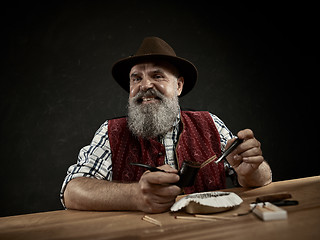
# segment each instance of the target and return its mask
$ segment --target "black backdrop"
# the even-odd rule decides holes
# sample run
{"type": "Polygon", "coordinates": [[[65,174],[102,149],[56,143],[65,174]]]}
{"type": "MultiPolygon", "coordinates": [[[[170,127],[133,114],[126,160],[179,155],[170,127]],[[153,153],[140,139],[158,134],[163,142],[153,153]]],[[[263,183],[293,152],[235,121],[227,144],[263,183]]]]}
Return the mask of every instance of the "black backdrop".
{"type": "Polygon", "coordinates": [[[43,1],[35,3],[28,1],[15,2],[2,8],[1,19],[1,161],[1,216],[62,209],[59,199],[59,191],[68,166],[76,162],[78,150],[91,141],[93,134],[106,119],[126,114],[127,94],[113,81],[110,71],[112,65],[116,60],[133,54],[145,36],[159,36],[169,43],[178,55],[191,61],[198,67],[199,79],[195,89],[180,100],[183,107],[198,110],[208,110],[219,116],[234,133],[241,129],[251,128],[262,143],[264,155],[271,165],[274,181],[310,176],[319,175],[319,165],[314,142],[317,136],[316,123],[316,85],[312,86],[318,80],[311,71],[316,67],[314,51],[316,30],[314,6],[284,5],[213,5],[207,1],[158,1],[152,2],[140,1],[43,1]]]}

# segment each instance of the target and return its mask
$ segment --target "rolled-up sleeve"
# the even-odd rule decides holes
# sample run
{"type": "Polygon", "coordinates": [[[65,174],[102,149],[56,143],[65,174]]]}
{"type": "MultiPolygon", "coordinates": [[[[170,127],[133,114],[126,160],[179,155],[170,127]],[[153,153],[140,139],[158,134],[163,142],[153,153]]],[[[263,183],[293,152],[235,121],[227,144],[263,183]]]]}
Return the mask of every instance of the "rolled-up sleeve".
{"type": "MultiPolygon", "coordinates": [[[[220,136],[221,150],[223,152],[224,152],[226,147],[227,141],[235,137],[232,133],[226,126],[222,120],[215,115],[210,113],[211,116],[216,127],[218,131],[220,136]]],[[[226,172],[227,176],[229,176],[235,186],[240,186],[237,180],[237,175],[235,171],[228,162],[227,160],[224,161],[224,165],[226,172]]]]}
{"type": "Polygon", "coordinates": [[[223,121],[215,115],[211,113],[210,114],[216,127],[218,131],[220,136],[221,150],[223,153],[225,150],[225,146],[226,148],[227,141],[233,138],[234,138],[234,136],[231,131],[227,128],[223,121]]]}
{"type": "Polygon", "coordinates": [[[82,148],[79,153],[77,163],[68,167],[67,174],[63,182],[62,187],[60,193],[60,198],[63,205],[64,205],[64,192],[67,185],[72,179],[79,177],[87,177],[112,181],[112,167],[111,152],[108,134],[108,121],[106,121],[98,130],[95,134],[91,144],[82,148]]]}

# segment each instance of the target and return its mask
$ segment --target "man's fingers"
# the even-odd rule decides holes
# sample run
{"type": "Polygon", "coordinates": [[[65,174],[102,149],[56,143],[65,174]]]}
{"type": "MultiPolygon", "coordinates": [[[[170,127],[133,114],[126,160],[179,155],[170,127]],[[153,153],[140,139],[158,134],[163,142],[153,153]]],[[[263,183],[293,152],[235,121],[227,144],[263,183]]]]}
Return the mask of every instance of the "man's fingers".
{"type": "Polygon", "coordinates": [[[234,153],[239,154],[239,155],[249,150],[255,148],[259,148],[259,150],[261,145],[259,141],[254,138],[253,139],[249,139],[240,144],[234,151],[234,153]]]}
{"type": "Polygon", "coordinates": [[[239,154],[236,155],[241,155],[241,157],[259,156],[262,155],[262,150],[258,147],[255,147],[251,148],[242,152],[239,154]]]}
{"type": "Polygon", "coordinates": [[[174,203],[174,201],[172,201],[165,203],[159,203],[155,201],[153,201],[149,203],[151,204],[146,204],[143,209],[144,212],[151,213],[159,213],[164,212],[169,210],[170,208],[174,203]]]}
{"type": "Polygon", "coordinates": [[[164,186],[157,188],[154,189],[157,191],[152,192],[156,195],[162,197],[168,198],[173,197],[175,200],[175,197],[181,193],[181,188],[175,185],[167,185],[169,186],[164,186]]]}
{"type": "Polygon", "coordinates": [[[143,174],[144,180],[151,184],[163,185],[168,184],[172,184],[178,182],[180,178],[178,174],[174,173],[155,172],[151,172],[147,174],[143,174]]]}
{"type": "Polygon", "coordinates": [[[167,172],[168,173],[178,173],[178,170],[171,167],[172,166],[167,165],[163,165],[158,167],[156,167],[167,172]]]}
{"type": "Polygon", "coordinates": [[[256,169],[258,169],[261,164],[264,160],[265,159],[261,156],[252,156],[254,157],[249,157],[243,158],[243,162],[247,164],[247,166],[251,166],[251,168],[255,170],[256,169]]]}
{"type": "Polygon", "coordinates": [[[245,129],[240,131],[239,131],[237,135],[240,139],[242,139],[246,140],[252,138],[254,138],[254,134],[252,130],[250,129],[245,129]]]}
{"type": "MultiPolygon", "coordinates": [[[[140,190],[141,201],[141,205],[140,209],[146,212],[153,212],[153,213],[166,211],[171,207],[175,200],[176,196],[180,194],[182,189],[177,186],[173,184],[179,181],[179,177],[177,173],[159,172],[154,172],[147,171],[141,178],[139,182],[140,190]]],[[[168,170],[165,166],[162,170],[168,170]]]]}
{"type": "Polygon", "coordinates": [[[151,193],[155,195],[161,196],[165,196],[169,197],[171,196],[175,196],[181,193],[181,188],[173,184],[171,185],[167,184],[169,185],[150,184],[149,182],[143,182],[141,185],[141,189],[143,193],[151,193]]]}
{"type": "Polygon", "coordinates": [[[165,191],[161,193],[164,195],[154,194],[152,193],[146,194],[147,199],[146,197],[146,199],[151,202],[149,203],[154,203],[165,204],[169,203],[174,202],[177,195],[170,195],[169,197],[165,191]]]}

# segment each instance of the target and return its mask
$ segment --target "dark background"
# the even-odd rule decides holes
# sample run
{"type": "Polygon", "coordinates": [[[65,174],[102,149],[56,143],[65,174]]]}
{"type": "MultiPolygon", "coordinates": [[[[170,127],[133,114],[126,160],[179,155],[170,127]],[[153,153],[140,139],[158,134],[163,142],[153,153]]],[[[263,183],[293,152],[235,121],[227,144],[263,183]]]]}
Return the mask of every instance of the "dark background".
{"type": "Polygon", "coordinates": [[[106,119],[126,114],[127,94],[113,81],[110,70],[114,62],[135,52],[145,36],[159,36],[169,43],[179,56],[186,58],[198,67],[199,79],[194,90],[180,100],[183,107],[199,110],[207,110],[219,116],[234,133],[245,128],[251,128],[262,143],[262,149],[273,170],[274,181],[318,175],[320,171],[315,140],[318,135],[316,115],[318,111],[316,106],[318,73],[314,72],[316,56],[315,51],[317,30],[315,6],[301,5],[219,5],[204,1],[138,1],[66,1],[12,2],[1,9],[1,176],[1,216],[62,209],[59,199],[59,191],[68,166],[75,163],[80,148],[90,143],[94,133],[106,119]]]}

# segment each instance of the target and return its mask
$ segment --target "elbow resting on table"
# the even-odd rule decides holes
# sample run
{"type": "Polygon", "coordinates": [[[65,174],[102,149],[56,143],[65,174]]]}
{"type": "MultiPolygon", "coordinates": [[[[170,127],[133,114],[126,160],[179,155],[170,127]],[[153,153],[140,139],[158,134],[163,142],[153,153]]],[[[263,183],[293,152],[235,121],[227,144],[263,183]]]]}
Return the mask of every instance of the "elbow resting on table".
{"type": "Polygon", "coordinates": [[[67,209],[77,209],[81,210],[81,204],[77,203],[76,191],[77,185],[77,179],[72,179],[67,185],[64,192],[64,204],[67,209]]]}

